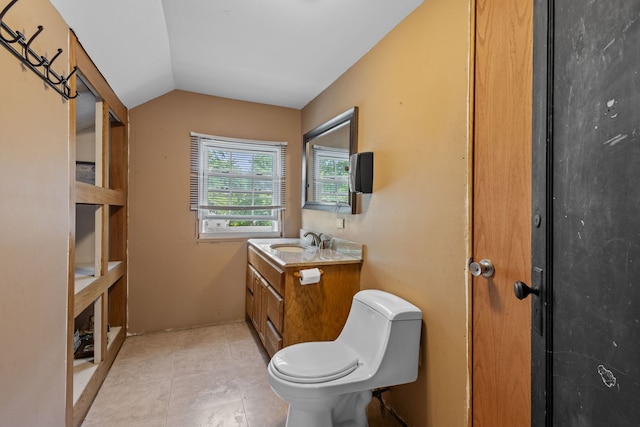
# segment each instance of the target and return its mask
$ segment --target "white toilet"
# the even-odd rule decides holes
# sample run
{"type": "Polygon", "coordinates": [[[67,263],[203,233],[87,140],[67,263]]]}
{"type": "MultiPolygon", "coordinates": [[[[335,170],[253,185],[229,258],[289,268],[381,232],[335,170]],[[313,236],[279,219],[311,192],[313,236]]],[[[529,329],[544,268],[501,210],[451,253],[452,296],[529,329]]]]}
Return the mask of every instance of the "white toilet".
{"type": "Polygon", "coordinates": [[[422,313],[416,306],[392,294],[378,290],[364,290],[355,294],[346,323],[338,338],[334,341],[300,343],[285,348],[275,353],[268,366],[268,382],[276,394],[289,404],[286,427],[367,427],[366,408],[371,399],[372,389],[412,382],[417,378],[422,313]]]}

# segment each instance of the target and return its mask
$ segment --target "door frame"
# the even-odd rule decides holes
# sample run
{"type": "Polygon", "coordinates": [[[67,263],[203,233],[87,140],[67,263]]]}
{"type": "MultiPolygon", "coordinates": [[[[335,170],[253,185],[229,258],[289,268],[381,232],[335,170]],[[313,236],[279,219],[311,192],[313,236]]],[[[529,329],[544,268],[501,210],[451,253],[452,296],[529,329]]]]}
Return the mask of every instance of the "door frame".
{"type": "Polygon", "coordinates": [[[552,426],[553,389],[552,384],[552,354],[553,346],[552,323],[552,297],[551,268],[553,223],[552,212],[552,192],[553,180],[551,164],[553,152],[553,110],[554,0],[534,0],[533,45],[532,168],[532,208],[531,243],[532,287],[538,289],[540,296],[531,298],[532,312],[540,309],[541,323],[539,330],[535,330],[532,318],[531,343],[531,383],[532,387],[531,408],[531,427],[552,426]]]}

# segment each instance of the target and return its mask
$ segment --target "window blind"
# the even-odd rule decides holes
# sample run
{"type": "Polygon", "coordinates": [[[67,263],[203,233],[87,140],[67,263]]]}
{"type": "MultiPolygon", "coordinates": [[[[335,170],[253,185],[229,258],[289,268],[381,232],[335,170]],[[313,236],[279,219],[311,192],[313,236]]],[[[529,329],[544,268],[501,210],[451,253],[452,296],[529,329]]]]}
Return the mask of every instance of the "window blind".
{"type": "Polygon", "coordinates": [[[190,206],[191,210],[200,210],[205,209],[215,213],[220,217],[233,217],[233,211],[253,211],[254,215],[245,213],[242,217],[248,219],[253,218],[257,219],[274,214],[268,211],[285,209],[286,153],[287,143],[238,139],[200,134],[191,132],[191,143],[190,206]]]}

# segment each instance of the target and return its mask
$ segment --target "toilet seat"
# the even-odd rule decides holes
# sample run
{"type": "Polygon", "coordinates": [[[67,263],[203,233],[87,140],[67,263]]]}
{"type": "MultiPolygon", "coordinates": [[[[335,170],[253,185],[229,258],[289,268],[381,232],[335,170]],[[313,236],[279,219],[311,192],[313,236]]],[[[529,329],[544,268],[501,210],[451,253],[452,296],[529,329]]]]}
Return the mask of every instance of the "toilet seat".
{"type": "Polygon", "coordinates": [[[297,344],[280,350],[272,359],[273,373],[277,376],[285,380],[298,383],[322,383],[343,377],[354,371],[358,366],[358,355],[354,350],[340,342],[332,341],[325,342],[312,342],[297,344]]]}

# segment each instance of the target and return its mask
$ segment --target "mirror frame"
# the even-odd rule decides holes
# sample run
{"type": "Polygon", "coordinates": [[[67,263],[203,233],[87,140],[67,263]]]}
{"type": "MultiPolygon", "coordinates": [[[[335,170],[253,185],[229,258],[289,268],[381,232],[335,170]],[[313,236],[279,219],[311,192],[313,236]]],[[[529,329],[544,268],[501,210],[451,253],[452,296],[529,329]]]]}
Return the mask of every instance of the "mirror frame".
{"type": "Polygon", "coordinates": [[[345,204],[311,201],[307,201],[307,161],[310,142],[344,124],[349,122],[349,156],[357,152],[358,128],[358,107],[356,106],[350,109],[304,134],[303,138],[302,161],[302,208],[305,209],[329,211],[348,214],[354,214],[357,212],[356,207],[356,193],[349,191],[349,203],[345,204]]]}

